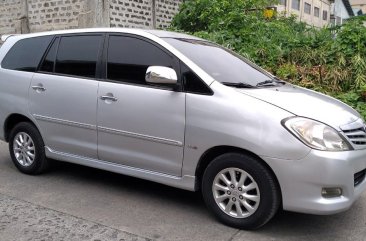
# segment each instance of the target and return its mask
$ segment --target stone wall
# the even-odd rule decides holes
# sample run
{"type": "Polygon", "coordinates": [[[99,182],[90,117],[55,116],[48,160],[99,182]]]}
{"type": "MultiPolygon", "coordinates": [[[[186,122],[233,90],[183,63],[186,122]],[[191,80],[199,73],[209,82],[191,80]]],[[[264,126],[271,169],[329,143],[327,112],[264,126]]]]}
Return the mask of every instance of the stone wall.
{"type": "Polygon", "coordinates": [[[143,28],[153,28],[154,23],[153,22],[153,1],[149,0],[111,0],[110,5],[110,27],[122,27],[143,28]]]}
{"type": "Polygon", "coordinates": [[[22,13],[22,5],[21,0],[5,0],[7,1],[2,0],[1,2],[0,0],[0,32],[3,34],[18,32],[20,27],[20,21],[22,13]]]}
{"type": "Polygon", "coordinates": [[[156,22],[156,27],[159,28],[165,28],[170,26],[170,24],[172,17],[173,16],[178,12],[180,4],[184,1],[180,0],[156,0],[155,6],[156,22]]]}
{"type": "Polygon", "coordinates": [[[172,18],[178,11],[180,3],[184,0],[0,0],[0,34],[35,32],[53,30],[92,27],[121,27],[144,28],[152,29],[153,28],[165,28],[169,26],[172,18]]]}
{"type": "Polygon", "coordinates": [[[79,13],[85,10],[85,0],[59,0],[55,1],[43,0],[28,0],[28,10],[29,28],[31,32],[48,31],[46,30],[64,29],[77,28],[79,20],[79,13]]]}

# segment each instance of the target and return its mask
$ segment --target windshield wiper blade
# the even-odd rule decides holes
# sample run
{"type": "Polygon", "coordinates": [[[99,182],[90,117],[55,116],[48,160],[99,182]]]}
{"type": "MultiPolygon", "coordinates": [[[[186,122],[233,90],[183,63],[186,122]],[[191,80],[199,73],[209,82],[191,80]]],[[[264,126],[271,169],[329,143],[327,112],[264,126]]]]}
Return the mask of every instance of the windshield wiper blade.
{"type": "Polygon", "coordinates": [[[255,86],[245,83],[241,82],[234,83],[232,82],[220,82],[223,84],[227,86],[239,88],[255,88],[255,86]]]}
{"type": "Polygon", "coordinates": [[[284,81],[282,81],[276,78],[277,79],[267,80],[266,80],[257,84],[256,86],[258,87],[263,86],[275,86],[279,84],[286,84],[286,82],[284,81]]]}

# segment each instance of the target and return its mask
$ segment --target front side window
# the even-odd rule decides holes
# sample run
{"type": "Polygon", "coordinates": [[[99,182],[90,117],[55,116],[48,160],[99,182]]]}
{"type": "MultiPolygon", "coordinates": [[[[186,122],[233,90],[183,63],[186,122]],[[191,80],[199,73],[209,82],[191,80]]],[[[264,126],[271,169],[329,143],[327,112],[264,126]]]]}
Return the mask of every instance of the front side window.
{"type": "Polygon", "coordinates": [[[141,85],[147,85],[145,77],[148,67],[153,66],[160,66],[173,68],[173,58],[165,52],[156,46],[148,42],[138,38],[123,36],[110,36],[109,39],[108,55],[107,60],[107,79],[117,81],[141,85]]]}
{"type": "Polygon", "coordinates": [[[292,9],[299,10],[300,10],[300,0],[292,0],[292,9]]]}
{"type": "Polygon", "coordinates": [[[304,5],[304,12],[307,14],[311,14],[311,4],[305,2],[304,5]]]}
{"type": "Polygon", "coordinates": [[[267,82],[272,81],[274,77],[262,69],[258,66],[239,55],[231,51],[220,46],[207,41],[201,40],[183,39],[165,38],[164,40],[181,52],[213,78],[222,83],[231,83],[233,84],[238,83],[247,84],[251,86],[257,86],[267,82]]]}
{"type": "Polygon", "coordinates": [[[328,12],[327,11],[323,11],[323,20],[328,20],[328,12]]]}
{"type": "Polygon", "coordinates": [[[16,43],[14,45],[7,54],[3,60],[1,64],[2,68],[21,71],[31,72],[35,72],[43,55],[54,36],[43,36],[41,37],[37,37],[25,39],[20,40],[16,43]]]}
{"type": "Polygon", "coordinates": [[[320,9],[317,7],[315,7],[314,10],[314,16],[319,18],[320,16],[320,9]]]}
{"type": "Polygon", "coordinates": [[[97,62],[102,41],[102,35],[88,35],[86,36],[66,36],[61,38],[58,49],[57,54],[55,69],[55,73],[61,74],[91,78],[95,78],[97,62]]]}
{"type": "Polygon", "coordinates": [[[212,94],[212,90],[194,73],[191,69],[184,64],[182,62],[181,67],[182,80],[184,85],[184,91],[188,92],[189,93],[199,94],[210,95],[212,94]]]}

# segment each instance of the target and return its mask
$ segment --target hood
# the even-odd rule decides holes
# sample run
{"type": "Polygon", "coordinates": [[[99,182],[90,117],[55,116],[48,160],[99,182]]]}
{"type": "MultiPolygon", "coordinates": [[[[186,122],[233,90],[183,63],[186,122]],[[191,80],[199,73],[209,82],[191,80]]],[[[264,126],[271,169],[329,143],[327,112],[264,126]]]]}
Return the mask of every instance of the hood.
{"type": "Polygon", "coordinates": [[[338,100],[326,95],[310,90],[289,84],[281,86],[256,89],[237,89],[238,91],[274,105],[280,108],[287,110],[295,115],[314,119],[329,125],[339,130],[341,126],[354,122],[360,118],[359,113],[349,106],[338,100]]]}

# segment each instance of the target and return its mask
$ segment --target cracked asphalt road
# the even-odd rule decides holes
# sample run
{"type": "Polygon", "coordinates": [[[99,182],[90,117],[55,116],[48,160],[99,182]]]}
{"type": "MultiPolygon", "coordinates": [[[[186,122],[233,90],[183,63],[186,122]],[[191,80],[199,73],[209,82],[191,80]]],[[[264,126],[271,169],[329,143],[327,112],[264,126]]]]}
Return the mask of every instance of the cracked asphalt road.
{"type": "Polygon", "coordinates": [[[119,240],[148,241],[149,239],[118,230],[96,223],[88,221],[66,214],[14,198],[0,194],[0,231],[2,240],[15,240],[19,241],[24,240],[106,240],[119,240]]]}
{"type": "Polygon", "coordinates": [[[241,231],[227,227],[219,223],[209,214],[199,194],[172,188],[162,185],[134,178],[71,164],[63,163],[56,163],[49,173],[38,176],[30,176],[19,173],[11,162],[6,143],[0,142],[0,241],[25,240],[203,240],[235,240],[282,240],[347,240],[366,241],[366,193],[361,197],[348,212],[330,216],[317,216],[285,212],[281,212],[269,223],[261,229],[253,232],[241,231]]]}

